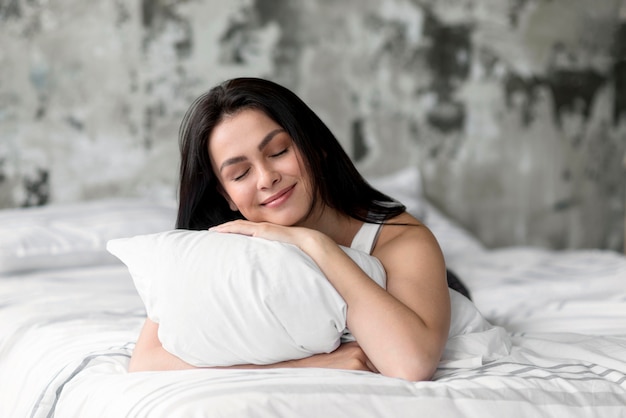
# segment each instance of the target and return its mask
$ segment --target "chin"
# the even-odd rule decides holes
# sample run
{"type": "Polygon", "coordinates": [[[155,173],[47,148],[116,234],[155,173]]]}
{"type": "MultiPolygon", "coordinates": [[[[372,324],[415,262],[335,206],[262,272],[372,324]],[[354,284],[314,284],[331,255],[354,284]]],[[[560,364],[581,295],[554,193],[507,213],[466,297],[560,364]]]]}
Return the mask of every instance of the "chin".
{"type": "Polygon", "coordinates": [[[267,218],[267,221],[278,225],[287,226],[299,226],[306,222],[307,218],[308,219],[306,215],[297,215],[292,212],[284,214],[275,214],[275,216],[271,216],[267,218]]]}

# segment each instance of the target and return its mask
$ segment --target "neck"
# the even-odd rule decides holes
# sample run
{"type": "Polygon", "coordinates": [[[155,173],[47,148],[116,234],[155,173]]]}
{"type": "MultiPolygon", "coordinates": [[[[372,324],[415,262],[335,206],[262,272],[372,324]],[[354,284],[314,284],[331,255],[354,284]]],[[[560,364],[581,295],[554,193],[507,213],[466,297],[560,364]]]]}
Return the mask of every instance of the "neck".
{"type": "Polygon", "coordinates": [[[340,213],[336,210],[327,207],[318,211],[314,211],[309,218],[302,226],[317,230],[332,238],[337,244],[348,247],[362,224],[361,221],[340,213]]]}

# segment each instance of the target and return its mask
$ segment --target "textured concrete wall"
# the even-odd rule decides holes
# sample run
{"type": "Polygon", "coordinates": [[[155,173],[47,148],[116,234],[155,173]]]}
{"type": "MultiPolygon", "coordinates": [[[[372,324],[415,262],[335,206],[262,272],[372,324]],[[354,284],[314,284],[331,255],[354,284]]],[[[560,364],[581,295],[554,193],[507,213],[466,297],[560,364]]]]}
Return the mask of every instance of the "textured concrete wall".
{"type": "Polygon", "coordinates": [[[296,90],[327,122],[365,173],[382,174],[412,163],[421,166],[427,195],[443,209],[479,236],[488,245],[531,244],[557,248],[580,247],[622,248],[625,190],[623,160],[626,149],[626,100],[624,59],[626,55],[625,0],[456,0],[452,1],[362,0],[301,2],[294,0],[246,0],[233,1],[169,0],[84,1],[74,0],[0,0],[0,208],[91,199],[106,196],[144,196],[173,199],[177,172],[177,131],[182,115],[194,97],[223,79],[242,75],[268,77],[296,90]]]}

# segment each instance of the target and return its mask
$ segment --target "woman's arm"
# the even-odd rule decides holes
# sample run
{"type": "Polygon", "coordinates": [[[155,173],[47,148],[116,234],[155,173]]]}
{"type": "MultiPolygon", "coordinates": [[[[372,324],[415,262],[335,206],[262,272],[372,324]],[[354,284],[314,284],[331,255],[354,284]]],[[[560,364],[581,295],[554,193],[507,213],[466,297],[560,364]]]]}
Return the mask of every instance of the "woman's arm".
{"type": "MultiPolygon", "coordinates": [[[[181,359],[165,350],[158,338],[158,324],[147,318],[141,331],[129,364],[129,372],[145,371],[194,369],[196,367],[187,363],[181,359]]],[[[377,372],[358,344],[352,342],[342,345],[331,353],[324,353],[301,359],[288,361],[267,365],[240,365],[216,368],[249,369],[293,367],[313,367],[370,371],[377,372]]]]}
{"type": "MultiPolygon", "coordinates": [[[[387,292],[366,288],[352,288],[353,295],[346,296],[352,303],[348,302],[348,326],[374,364],[384,374],[414,381],[430,379],[436,370],[448,337],[450,321],[450,303],[443,255],[435,238],[425,226],[399,226],[387,225],[382,233],[373,255],[381,259],[387,274],[387,292]],[[369,307],[370,302],[378,307],[375,312],[369,307]],[[392,237],[384,237],[385,232],[392,237]]],[[[411,222],[411,219],[396,219],[391,222],[411,222]]]]}
{"type": "Polygon", "coordinates": [[[132,354],[128,368],[129,372],[140,371],[174,370],[189,369],[195,368],[181,359],[165,350],[158,338],[158,324],[148,318],[146,318],[132,354]]]}
{"type": "Polygon", "coordinates": [[[285,227],[265,223],[257,224],[245,221],[234,221],[215,229],[220,231],[239,233],[283,241],[297,245],[313,259],[346,302],[348,327],[375,368],[385,375],[414,381],[430,379],[435,371],[447,340],[450,317],[450,303],[445,274],[445,264],[439,245],[430,231],[409,214],[403,214],[384,226],[373,254],[383,263],[387,274],[387,290],[381,288],[362,271],[339,247],[331,238],[319,232],[305,228],[285,227]],[[392,225],[402,223],[412,225],[392,225]]]}
{"type": "Polygon", "coordinates": [[[347,325],[372,363],[382,374],[414,381],[431,379],[439,362],[448,336],[450,316],[450,302],[445,276],[445,264],[438,244],[428,229],[422,226],[396,226],[390,225],[385,227],[390,238],[381,236],[373,254],[381,260],[387,273],[387,292],[366,276],[358,266],[350,260],[340,248],[328,242],[329,238],[320,235],[314,238],[320,242],[305,244],[304,249],[316,262],[347,303],[347,325]],[[388,228],[402,229],[399,233],[388,228]]]}

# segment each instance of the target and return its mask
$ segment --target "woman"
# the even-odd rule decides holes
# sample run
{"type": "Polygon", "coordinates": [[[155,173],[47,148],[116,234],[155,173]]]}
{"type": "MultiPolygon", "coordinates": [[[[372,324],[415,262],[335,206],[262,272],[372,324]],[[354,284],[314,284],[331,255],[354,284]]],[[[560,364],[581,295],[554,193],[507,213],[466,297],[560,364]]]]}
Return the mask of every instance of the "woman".
{"type": "MultiPolygon", "coordinates": [[[[181,159],[177,228],[200,230],[208,228],[225,233],[237,233],[295,244],[314,260],[347,304],[347,324],[356,341],[342,344],[336,351],[266,366],[247,365],[234,366],[244,368],[279,367],[321,367],[372,371],[413,381],[430,379],[435,371],[447,339],[450,320],[450,304],[444,259],[436,239],[422,223],[406,212],[405,207],[369,186],[360,175],[334,136],[316,114],[291,91],[270,81],[243,77],[224,82],[196,100],[184,118],[180,133],[181,159]],[[379,288],[338,246],[362,246],[380,260],[387,272],[387,289],[379,288]]],[[[193,367],[163,349],[157,335],[159,324],[147,319],[138,339],[129,367],[130,371],[180,369],[193,367]]]]}

